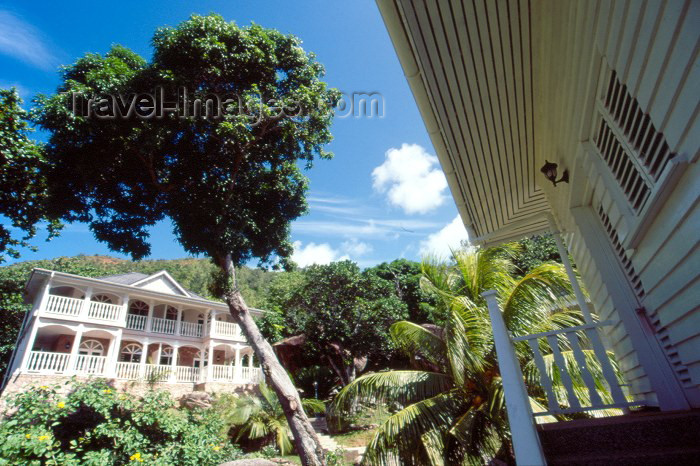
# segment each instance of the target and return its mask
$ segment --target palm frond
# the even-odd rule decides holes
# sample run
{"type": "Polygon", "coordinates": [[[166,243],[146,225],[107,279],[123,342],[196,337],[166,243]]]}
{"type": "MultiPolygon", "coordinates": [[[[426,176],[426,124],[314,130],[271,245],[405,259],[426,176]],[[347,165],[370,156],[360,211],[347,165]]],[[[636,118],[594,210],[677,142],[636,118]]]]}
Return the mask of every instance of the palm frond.
{"type": "Polygon", "coordinates": [[[393,324],[390,328],[390,335],[393,341],[404,353],[410,357],[420,355],[431,363],[438,366],[443,366],[446,359],[446,346],[444,341],[434,333],[427,329],[419,325],[406,321],[401,321],[393,324]]]}

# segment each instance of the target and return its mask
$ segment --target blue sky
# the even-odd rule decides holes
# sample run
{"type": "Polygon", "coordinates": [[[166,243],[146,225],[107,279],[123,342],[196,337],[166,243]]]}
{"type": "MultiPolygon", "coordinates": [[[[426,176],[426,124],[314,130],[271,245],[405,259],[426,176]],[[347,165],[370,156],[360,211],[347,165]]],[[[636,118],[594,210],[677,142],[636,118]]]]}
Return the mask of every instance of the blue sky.
{"type": "MultiPolygon", "coordinates": [[[[329,148],[336,154],[332,161],[319,161],[306,173],[310,180],[310,213],[292,224],[292,239],[295,244],[295,259],[300,265],[346,258],[357,261],[363,267],[401,257],[416,259],[429,250],[442,255],[466,236],[419,113],[374,1],[209,1],[187,2],[179,0],[136,1],[124,0],[119,2],[86,2],[66,1],[0,2],[0,87],[16,86],[26,101],[39,92],[51,93],[58,84],[57,66],[71,63],[87,52],[104,53],[114,43],[125,45],[147,58],[151,57],[150,39],[154,30],[163,25],[175,25],[193,13],[205,14],[214,12],[241,25],[256,23],[300,36],[306,51],[313,51],[325,66],[328,84],[348,94],[355,92],[379,92],[384,98],[384,115],[380,118],[336,118],[332,130],[335,139],[329,148]]],[[[33,242],[39,247],[39,252],[23,251],[22,260],[80,254],[112,254],[105,245],[95,241],[85,225],[76,224],[67,226],[60,238],[45,243],[41,236],[33,242]]],[[[175,240],[168,222],[152,229],[152,258],[177,258],[187,256],[175,240]]]]}

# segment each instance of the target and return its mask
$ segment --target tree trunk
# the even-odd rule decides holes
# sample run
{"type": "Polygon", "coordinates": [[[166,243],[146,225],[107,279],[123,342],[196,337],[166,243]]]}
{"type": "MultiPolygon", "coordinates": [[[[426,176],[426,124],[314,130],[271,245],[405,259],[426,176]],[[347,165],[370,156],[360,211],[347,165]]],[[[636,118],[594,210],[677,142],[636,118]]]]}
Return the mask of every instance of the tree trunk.
{"type": "Polygon", "coordinates": [[[325,465],[325,456],[315,431],[304,411],[297,391],[285,370],[278,360],[271,346],[264,338],[258,328],[237,286],[235,269],[230,254],[219,264],[227,278],[224,297],[232,316],[241,329],[259,361],[268,383],[276,393],[282,406],[294,438],[295,445],[303,465],[318,466],[325,465]]]}

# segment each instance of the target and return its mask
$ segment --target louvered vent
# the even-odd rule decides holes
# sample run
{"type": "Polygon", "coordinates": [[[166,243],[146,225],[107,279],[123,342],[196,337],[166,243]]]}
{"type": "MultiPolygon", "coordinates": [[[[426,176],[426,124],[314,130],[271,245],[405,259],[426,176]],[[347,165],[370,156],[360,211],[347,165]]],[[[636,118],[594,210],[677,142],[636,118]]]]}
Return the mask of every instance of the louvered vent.
{"type": "Polygon", "coordinates": [[[650,187],[640,171],[633,161],[632,156],[617,139],[615,134],[608,125],[605,119],[601,119],[599,130],[595,140],[597,147],[606,163],[613,173],[633,209],[637,213],[643,208],[650,194],[650,187]]]}
{"type": "Polygon", "coordinates": [[[598,213],[603,225],[611,240],[614,249],[637,296],[641,299],[644,297],[645,293],[641,280],[620,241],[617,232],[613,226],[608,216],[601,205],[598,210],[598,213]]]}
{"type": "Polygon", "coordinates": [[[629,146],[633,149],[649,175],[656,182],[672,156],[670,149],[662,133],[657,130],[648,115],[642,111],[636,99],[632,97],[625,85],[620,82],[615,71],[612,70],[604,100],[604,105],[624,136],[629,146]]]}

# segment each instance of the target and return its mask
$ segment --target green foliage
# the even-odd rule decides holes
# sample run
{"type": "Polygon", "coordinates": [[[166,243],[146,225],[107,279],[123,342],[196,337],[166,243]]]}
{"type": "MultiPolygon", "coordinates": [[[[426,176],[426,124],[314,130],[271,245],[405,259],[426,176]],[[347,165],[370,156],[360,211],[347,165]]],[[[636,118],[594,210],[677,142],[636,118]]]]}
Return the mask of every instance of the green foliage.
{"type": "MultiPolygon", "coordinates": [[[[580,324],[582,319],[578,312],[564,306],[573,293],[561,264],[543,263],[519,278],[513,259],[520,249],[516,244],[486,250],[456,251],[450,264],[426,258],[423,264],[422,289],[437,298],[437,308],[445,323],[442,327],[419,325],[408,321],[394,323],[390,330],[394,343],[411,357],[415,364],[414,370],[377,372],[364,375],[343,389],[335,399],[327,415],[333,425],[354,414],[362,403],[395,402],[404,407],[381,425],[367,449],[364,461],[368,464],[388,464],[395,457],[408,464],[484,464],[495,458],[513,462],[499,369],[497,363],[487,306],[480,293],[489,289],[497,290],[506,325],[514,335],[531,334],[580,324]]],[[[520,360],[526,367],[528,387],[534,411],[542,410],[543,390],[533,372],[532,355],[525,343],[515,346],[520,360]]],[[[581,377],[574,377],[578,393],[586,400],[585,386],[581,377]]],[[[569,351],[563,351],[571,365],[576,363],[569,351]]],[[[602,380],[599,370],[594,369],[594,376],[602,380]]],[[[600,383],[601,395],[605,397],[605,387],[600,383]]]]}
{"type": "MultiPolygon", "coordinates": [[[[259,450],[268,447],[268,452],[272,453],[272,449],[283,456],[293,452],[292,434],[281,405],[274,391],[263,382],[259,386],[260,395],[250,395],[237,398],[229,395],[219,396],[212,408],[222,416],[226,430],[236,442],[240,442],[244,448],[259,450]]],[[[303,399],[302,404],[307,415],[325,412],[325,406],[322,401],[314,399],[303,399]]]]}
{"type": "Polygon", "coordinates": [[[54,96],[40,98],[36,121],[52,134],[47,149],[52,210],[68,220],[88,223],[95,236],[115,250],[140,258],[149,255],[148,228],[166,217],[173,222],[175,235],[187,252],[213,257],[219,265],[228,253],[237,266],[256,256],[262,263],[285,264],[293,249],[289,240],[289,223],[306,212],[305,194],[308,186],[300,167],[309,167],[316,156],[326,160],[333,155],[323,149],[331,141],[330,126],[339,92],[329,89],[321,79],[325,71],[312,54],[304,51],[298,38],[256,25],[241,27],[214,14],[206,16],[195,15],[175,27],[158,28],[152,39],[154,54],[149,62],[122,46],[114,46],[106,55],[88,54],[63,71],[63,82],[54,96]],[[213,93],[241,98],[241,108],[253,111],[229,111],[219,117],[181,118],[171,112],[162,118],[118,118],[109,120],[72,114],[72,91],[89,95],[149,93],[161,85],[167,96],[174,96],[184,86],[192,100],[213,93]]]}
{"type": "Polygon", "coordinates": [[[513,257],[513,261],[517,269],[518,274],[523,275],[541,264],[548,262],[555,262],[562,263],[555,240],[551,234],[545,234],[543,235],[535,235],[531,237],[523,239],[517,242],[520,247],[518,254],[513,257]]]}
{"type": "Polygon", "coordinates": [[[156,465],[215,465],[240,457],[239,451],[220,435],[223,420],[212,410],[190,411],[174,409],[172,400],[167,392],[150,391],[141,399],[117,392],[101,380],[72,386],[71,392],[64,398],[57,393],[58,387],[37,387],[18,394],[9,400],[10,410],[16,410],[0,423],[0,437],[4,439],[0,449],[0,464],[55,465],[87,465],[102,466],[144,463],[156,465]]]}
{"type": "Polygon", "coordinates": [[[365,358],[385,361],[392,348],[387,333],[389,325],[408,316],[406,306],[396,295],[392,284],[372,273],[362,273],[357,265],[350,261],[340,261],[325,265],[313,265],[304,270],[304,284],[293,292],[287,304],[286,317],[289,332],[293,334],[302,333],[306,336],[305,352],[312,358],[324,362],[329,361],[344,385],[354,378],[357,359],[365,358]]]}
{"type": "Polygon", "coordinates": [[[0,187],[0,215],[9,220],[10,225],[0,223],[0,264],[6,260],[6,254],[14,258],[19,257],[18,246],[36,249],[27,242],[37,234],[37,224],[42,221],[46,221],[49,235],[49,239],[58,233],[60,225],[55,219],[47,214],[45,207],[47,185],[43,169],[45,165],[41,145],[30,139],[27,134],[31,131],[29,123],[29,114],[21,107],[22,101],[13,87],[11,90],[0,89],[0,187]],[[13,230],[20,231],[21,235],[13,234],[13,230]]]}

